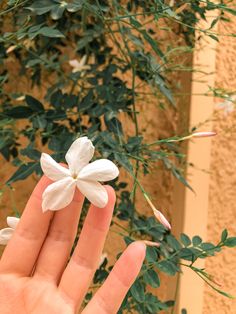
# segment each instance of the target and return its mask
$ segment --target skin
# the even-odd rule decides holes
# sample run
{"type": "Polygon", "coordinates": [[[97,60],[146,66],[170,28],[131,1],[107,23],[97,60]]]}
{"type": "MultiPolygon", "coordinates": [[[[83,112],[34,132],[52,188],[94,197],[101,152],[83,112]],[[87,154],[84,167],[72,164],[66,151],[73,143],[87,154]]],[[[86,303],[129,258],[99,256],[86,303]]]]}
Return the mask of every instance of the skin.
{"type": "Polygon", "coordinates": [[[111,186],[106,186],[109,197],[109,201],[106,207],[101,209],[91,205],[87,216],[77,245],[69,262],[68,261],[70,253],[76,234],[80,215],[84,199],[82,195],[77,190],[71,204],[65,208],[57,212],[48,211],[43,213],[41,207],[42,192],[51,182],[47,177],[42,177],[33,192],[28,202],[15,232],[4,251],[0,264],[0,314],[12,313],[23,314],[29,313],[38,314],[46,313],[55,314],[73,314],[79,312],[85,314],[112,314],[117,312],[128,290],[140,271],[145,255],[145,245],[141,242],[134,242],[126,249],[115,265],[107,280],[84,309],[80,310],[82,302],[91,282],[95,272],[98,267],[104,244],[111,220],[115,201],[115,194],[111,186]]]}

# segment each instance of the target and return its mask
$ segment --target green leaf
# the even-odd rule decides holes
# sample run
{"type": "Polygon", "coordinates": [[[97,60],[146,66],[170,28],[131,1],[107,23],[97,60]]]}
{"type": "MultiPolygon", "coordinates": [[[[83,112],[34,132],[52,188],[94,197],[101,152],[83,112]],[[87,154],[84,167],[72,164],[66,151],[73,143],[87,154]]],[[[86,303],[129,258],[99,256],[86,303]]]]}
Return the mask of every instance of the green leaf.
{"type": "Polygon", "coordinates": [[[215,250],[215,245],[211,243],[205,242],[203,243],[201,243],[201,248],[206,251],[215,250]]]}
{"type": "Polygon", "coordinates": [[[42,153],[37,150],[29,147],[26,148],[21,150],[20,153],[24,156],[26,156],[33,160],[34,160],[38,161],[40,158],[41,154],[42,153]]]}
{"type": "Polygon", "coordinates": [[[146,252],[146,258],[149,263],[152,263],[157,261],[158,256],[156,250],[156,248],[148,246],[147,245],[146,252]]]}
{"type": "Polygon", "coordinates": [[[40,102],[36,99],[33,97],[29,95],[26,95],[25,99],[27,104],[32,110],[36,112],[40,112],[44,111],[44,108],[41,102],[40,102]]]}
{"type": "Polygon", "coordinates": [[[226,240],[228,236],[228,232],[227,229],[225,229],[222,231],[221,238],[221,242],[225,242],[225,240],[226,240]]]}
{"type": "Polygon", "coordinates": [[[117,162],[127,170],[129,171],[133,171],[133,169],[132,165],[129,160],[127,156],[125,154],[119,153],[114,153],[114,156],[117,162]]]}
{"type": "Polygon", "coordinates": [[[53,38],[64,38],[65,36],[57,29],[50,27],[43,27],[39,30],[38,30],[37,34],[44,35],[42,36],[53,38]]]}
{"type": "Polygon", "coordinates": [[[88,93],[82,100],[78,105],[78,109],[81,113],[81,111],[85,111],[92,107],[94,103],[93,97],[94,98],[93,90],[91,88],[88,93]]]}
{"type": "Polygon", "coordinates": [[[230,237],[226,239],[224,243],[225,245],[225,246],[229,247],[233,248],[231,247],[236,247],[236,237],[230,237]]]}
{"type": "Polygon", "coordinates": [[[5,114],[9,117],[16,119],[25,119],[30,117],[33,113],[32,109],[28,107],[24,106],[17,106],[5,111],[5,114]]]}
{"type": "Polygon", "coordinates": [[[52,2],[54,1],[46,0],[39,0],[35,1],[34,1],[32,5],[24,8],[27,9],[31,11],[37,15],[42,15],[50,11],[55,5],[56,4],[52,2]]]}
{"type": "Polygon", "coordinates": [[[145,298],[145,294],[143,285],[139,282],[141,281],[136,280],[134,284],[132,286],[130,290],[131,293],[135,300],[139,302],[144,302],[145,298]]]}
{"type": "MultiPolygon", "coordinates": [[[[182,248],[179,254],[179,257],[185,260],[192,261],[196,260],[195,259],[195,255],[191,249],[187,248],[182,248]]],[[[199,253],[201,253],[200,250],[199,253]]]]}
{"type": "Polygon", "coordinates": [[[156,288],[160,286],[160,280],[158,274],[152,269],[150,269],[145,272],[143,277],[146,284],[148,284],[153,287],[156,288]]]}
{"type": "Polygon", "coordinates": [[[142,24],[138,22],[135,18],[131,17],[130,20],[131,24],[136,28],[136,30],[140,32],[145,40],[149,43],[153,50],[159,57],[163,58],[165,56],[158,45],[157,40],[153,39],[147,32],[146,30],[142,28],[142,24]]]}
{"type": "Polygon", "coordinates": [[[167,235],[167,242],[170,246],[172,248],[177,251],[181,249],[182,247],[178,240],[172,235],[167,235]]]}
{"type": "Polygon", "coordinates": [[[70,12],[76,12],[82,9],[83,6],[82,3],[77,3],[79,4],[75,3],[68,3],[67,7],[67,11],[70,12]]]}
{"type": "Polygon", "coordinates": [[[59,4],[60,5],[56,5],[52,8],[51,13],[50,15],[53,20],[57,20],[61,18],[62,17],[67,5],[63,5],[59,4]]]}
{"type": "Polygon", "coordinates": [[[181,241],[185,247],[187,247],[191,245],[191,240],[190,239],[186,234],[182,233],[181,232],[180,239],[181,241]]]}
{"type": "Polygon", "coordinates": [[[209,37],[218,42],[219,42],[219,38],[216,36],[212,34],[209,34],[209,37]]]}
{"type": "Polygon", "coordinates": [[[161,261],[155,264],[157,268],[163,272],[167,273],[168,275],[173,276],[179,271],[179,269],[177,265],[170,261],[161,261]]]}
{"type": "Polygon", "coordinates": [[[47,127],[48,125],[49,127],[49,124],[47,120],[46,120],[44,115],[38,115],[34,116],[31,120],[33,125],[33,128],[37,129],[41,129],[39,128],[43,129],[47,127]]]}
{"type": "Polygon", "coordinates": [[[198,236],[194,236],[192,239],[193,246],[197,246],[202,243],[202,239],[198,236]]]}
{"type": "Polygon", "coordinates": [[[21,165],[17,170],[6,183],[8,185],[9,185],[16,181],[25,179],[30,175],[39,167],[39,163],[37,162],[29,162],[29,163],[21,165]]]}
{"type": "Polygon", "coordinates": [[[174,167],[173,166],[171,170],[173,174],[173,175],[182,183],[192,191],[194,192],[194,190],[192,188],[181,173],[180,170],[174,167]]]}
{"type": "Polygon", "coordinates": [[[119,136],[122,136],[123,135],[123,131],[121,122],[115,117],[114,117],[110,119],[107,114],[105,114],[104,119],[106,125],[108,130],[119,136]]]}

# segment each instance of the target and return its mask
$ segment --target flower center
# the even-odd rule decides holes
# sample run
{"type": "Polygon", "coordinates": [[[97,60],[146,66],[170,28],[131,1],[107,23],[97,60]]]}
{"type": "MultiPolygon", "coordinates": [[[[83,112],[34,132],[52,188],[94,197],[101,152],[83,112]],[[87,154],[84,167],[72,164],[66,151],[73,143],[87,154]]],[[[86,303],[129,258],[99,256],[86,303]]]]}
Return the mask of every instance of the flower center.
{"type": "Polygon", "coordinates": [[[72,173],[72,178],[75,179],[77,179],[78,176],[75,172],[73,175],[72,173]]]}

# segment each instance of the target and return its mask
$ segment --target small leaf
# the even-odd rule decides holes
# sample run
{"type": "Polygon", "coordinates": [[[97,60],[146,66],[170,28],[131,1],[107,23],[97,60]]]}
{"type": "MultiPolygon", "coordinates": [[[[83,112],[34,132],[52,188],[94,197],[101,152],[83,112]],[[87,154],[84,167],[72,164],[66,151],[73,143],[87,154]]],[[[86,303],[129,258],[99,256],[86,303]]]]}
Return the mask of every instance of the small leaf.
{"type": "Polygon", "coordinates": [[[219,42],[219,40],[217,36],[210,34],[209,33],[209,37],[218,42],[219,42]]]}
{"type": "Polygon", "coordinates": [[[155,264],[157,268],[171,276],[174,276],[179,270],[178,266],[172,262],[168,261],[163,261],[159,262],[155,264]]]}
{"type": "Polygon", "coordinates": [[[177,251],[180,250],[182,246],[181,245],[177,239],[174,239],[176,238],[172,235],[167,235],[167,242],[170,246],[172,248],[177,251]]]}
{"type": "Polygon", "coordinates": [[[197,246],[202,243],[202,239],[198,236],[194,236],[192,239],[193,246],[197,246]]]}
{"type": "Polygon", "coordinates": [[[40,34],[46,37],[55,38],[64,38],[65,36],[57,29],[50,27],[44,27],[40,29],[37,33],[38,34],[40,34]]]}
{"type": "Polygon", "coordinates": [[[8,185],[9,185],[16,181],[25,179],[30,175],[39,167],[39,163],[35,162],[29,162],[29,163],[21,165],[18,169],[6,183],[8,185]]]}
{"type": "Polygon", "coordinates": [[[193,250],[186,248],[182,248],[184,249],[181,249],[179,256],[181,258],[185,260],[192,261],[196,260],[195,259],[195,254],[191,251],[193,250]]]}
{"type": "Polygon", "coordinates": [[[185,247],[187,247],[191,245],[191,240],[190,239],[186,234],[182,233],[181,233],[180,237],[181,241],[185,247]]]}
{"type": "Polygon", "coordinates": [[[26,95],[25,99],[27,104],[33,111],[40,112],[44,111],[44,108],[41,102],[40,102],[36,99],[33,97],[29,95],[26,95]]]}
{"type": "Polygon", "coordinates": [[[145,282],[146,283],[155,288],[159,287],[160,285],[160,280],[158,274],[152,269],[150,269],[145,272],[143,277],[145,282]]]}
{"type": "Polygon", "coordinates": [[[129,160],[127,156],[125,154],[119,153],[114,153],[114,156],[117,162],[127,170],[129,171],[133,171],[133,169],[132,165],[129,160]]]}
{"type": "Polygon", "coordinates": [[[174,167],[173,166],[171,170],[173,174],[181,183],[182,183],[192,191],[194,192],[194,190],[192,188],[183,176],[180,171],[180,170],[174,167]]]}
{"type": "Polygon", "coordinates": [[[25,119],[30,117],[33,113],[32,109],[28,107],[24,106],[17,106],[5,111],[5,114],[9,117],[16,119],[25,119]]]}
{"type": "Polygon", "coordinates": [[[65,10],[66,9],[66,5],[58,4],[59,5],[55,5],[52,9],[50,15],[53,20],[57,20],[61,18],[62,17],[65,10]]]}
{"type": "Polygon", "coordinates": [[[205,242],[201,244],[201,248],[206,251],[215,250],[215,248],[216,248],[214,244],[206,242],[205,242]]]}
{"type": "Polygon", "coordinates": [[[222,231],[221,238],[221,242],[225,242],[225,240],[226,240],[228,236],[228,232],[227,229],[225,229],[222,231]]]}
{"type": "Polygon", "coordinates": [[[236,247],[236,237],[230,237],[226,239],[224,243],[225,245],[225,246],[229,247],[233,248],[231,247],[236,247]]]}
{"type": "Polygon", "coordinates": [[[145,298],[144,288],[143,285],[140,283],[141,282],[136,280],[134,284],[132,286],[130,290],[131,293],[135,300],[139,301],[137,302],[142,302],[146,299],[145,298]]]}
{"type": "Polygon", "coordinates": [[[35,1],[34,2],[31,6],[25,7],[25,9],[27,9],[31,11],[37,15],[42,15],[50,11],[55,5],[52,1],[48,0],[39,0],[35,1]]]}
{"type": "Polygon", "coordinates": [[[153,247],[151,247],[147,246],[146,251],[146,258],[149,263],[151,263],[156,262],[158,257],[157,254],[156,249],[153,247]]]}

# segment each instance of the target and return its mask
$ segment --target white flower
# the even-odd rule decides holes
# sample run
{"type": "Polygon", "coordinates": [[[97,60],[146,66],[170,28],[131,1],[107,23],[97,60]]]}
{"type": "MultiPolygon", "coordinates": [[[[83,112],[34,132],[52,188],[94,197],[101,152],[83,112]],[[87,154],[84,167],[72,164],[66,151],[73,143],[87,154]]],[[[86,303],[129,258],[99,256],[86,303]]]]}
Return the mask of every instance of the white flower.
{"type": "Polygon", "coordinates": [[[55,182],[49,185],[45,190],[43,194],[42,208],[44,212],[48,210],[59,210],[70,204],[73,198],[76,187],[79,189],[92,204],[100,208],[105,207],[108,201],[108,196],[105,187],[97,181],[108,181],[117,177],[119,173],[117,166],[111,161],[106,159],[102,159],[89,163],[94,154],[94,147],[91,141],[86,137],[81,137],[74,141],[66,154],[65,158],[70,168],[68,169],[62,166],[46,153],[42,153],[40,163],[41,161],[41,166],[44,173],[47,177],[55,182]]]}
{"type": "Polygon", "coordinates": [[[16,217],[7,217],[7,225],[10,227],[0,230],[0,245],[6,245],[12,236],[14,231],[15,230],[18,223],[20,219],[16,217]]]}
{"type": "Polygon", "coordinates": [[[81,74],[84,74],[84,70],[85,71],[90,69],[90,66],[85,64],[87,59],[87,57],[85,54],[81,59],[80,61],[79,61],[75,59],[69,61],[70,66],[73,68],[71,73],[82,72],[81,74]]]}

